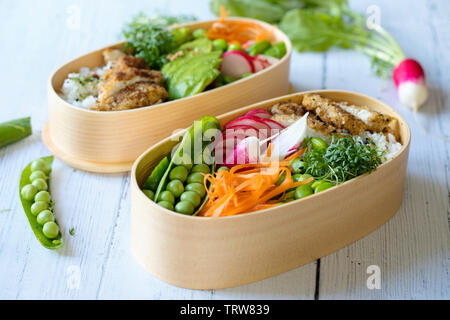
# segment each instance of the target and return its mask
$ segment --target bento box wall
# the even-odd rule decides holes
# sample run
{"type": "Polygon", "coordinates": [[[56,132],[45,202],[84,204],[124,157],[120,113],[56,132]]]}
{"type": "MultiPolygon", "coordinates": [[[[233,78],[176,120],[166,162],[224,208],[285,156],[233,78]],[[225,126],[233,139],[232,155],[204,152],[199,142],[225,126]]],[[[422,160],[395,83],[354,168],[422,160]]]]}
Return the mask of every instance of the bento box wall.
{"type": "MultiPolygon", "coordinates": [[[[50,79],[48,86],[49,120],[48,127],[48,136],[44,140],[51,151],[71,165],[82,169],[91,171],[108,172],[108,166],[112,164],[124,164],[116,168],[123,168],[130,169],[133,161],[145,150],[151,145],[172,134],[174,130],[186,127],[196,119],[206,115],[218,115],[252,103],[288,93],[289,87],[289,69],[291,50],[291,45],[286,35],[280,31],[265,23],[259,22],[266,27],[274,30],[274,41],[284,41],[287,46],[287,53],[278,63],[249,77],[225,86],[189,97],[148,107],[124,111],[106,112],[90,111],[73,106],[64,101],[57,93],[68,73],[78,71],[82,66],[95,67],[103,63],[102,50],[98,50],[74,60],[58,69],[50,79]]],[[[196,22],[185,25],[192,29],[209,27],[216,20],[204,22],[196,22]]],[[[122,44],[116,44],[112,47],[117,47],[122,44]]],[[[115,170],[110,172],[125,170],[115,170]]]]}

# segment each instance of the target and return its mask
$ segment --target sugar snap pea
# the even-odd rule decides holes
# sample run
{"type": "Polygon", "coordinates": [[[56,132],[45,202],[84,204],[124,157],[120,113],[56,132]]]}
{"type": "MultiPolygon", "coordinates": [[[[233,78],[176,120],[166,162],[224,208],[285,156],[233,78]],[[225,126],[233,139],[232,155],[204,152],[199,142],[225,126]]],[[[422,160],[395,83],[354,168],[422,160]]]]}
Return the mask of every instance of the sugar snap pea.
{"type": "Polygon", "coordinates": [[[6,122],[0,124],[0,148],[18,141],[32,134],[32,130],[30,120],[30,116],[25,118],[18,119],[6,122]]]}
{"type": "Polygon", "coordinates": [[[50,178],[51,168],[54,157],[51,156],[38,159],[29,164],[23,171],[21,175],[19,193],[21,202],[25,213],[28,219],[30,226],[39,242],[47,249],[56,249],[62,247],[63,243],[62,235],[57,222],[54,218],[53,207],[53,202],[47,203],[48,195],[51,194],[47,191],[41,191],[37,194],[37,188],[32,183],[30,179],[32,172],[36,172],[37,170],[44,171],[47,177],[45,181],[49,191],[50,189],[50,178]],[[53,219],[49,216],[49,212],[53,215],[53,219]]]}

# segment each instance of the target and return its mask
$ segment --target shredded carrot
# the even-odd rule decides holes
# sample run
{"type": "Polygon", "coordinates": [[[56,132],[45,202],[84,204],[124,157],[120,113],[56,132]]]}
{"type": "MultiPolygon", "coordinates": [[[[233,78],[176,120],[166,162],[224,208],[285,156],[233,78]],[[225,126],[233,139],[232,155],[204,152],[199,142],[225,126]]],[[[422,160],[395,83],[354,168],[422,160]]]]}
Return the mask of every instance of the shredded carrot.
{"type": "Polygon", "coordinates": [[[208,38],[213,39],[225,39],[229,44],[236,43],[243,45],[250,41],[271,40],[273,29],[269,30],[261,25],[252,21],[226,21],[227,13],[223,4],[220,9],[220,16],[219,21],[213,24],[210,28],[207,33],[208,38]]]}
{"type": "MultiPolygon", "coordinates": [[[[295,182],[293,181],[290,169],[288,167],[290,161],[280,161],[282,162],[261,163],[243,164],[234,166],[228,171],[222,170],[214,174],[209,174],[205,175],[204,184],[208,195],[208,201],[198,215],[209,217],[230,216],[270,208],[276,205],[284,196],[287,190],[309,182],[311,179],[295,182]],[[282,175],[285,175],[283,182],[277,185],[277,183],[282,175]],[[206,187],[209,183],[209,188],[206,187]]],[[[269,154],[271,148],[269,145],[269,154]]]]}

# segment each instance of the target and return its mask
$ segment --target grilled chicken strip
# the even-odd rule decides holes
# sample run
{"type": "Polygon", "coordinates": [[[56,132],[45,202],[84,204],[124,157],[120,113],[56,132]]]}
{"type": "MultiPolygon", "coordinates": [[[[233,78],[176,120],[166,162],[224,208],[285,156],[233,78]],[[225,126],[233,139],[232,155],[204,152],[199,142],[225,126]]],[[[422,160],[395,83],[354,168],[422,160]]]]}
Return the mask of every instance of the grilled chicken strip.
{"type": "Polygon", "coordinates": [[[104,111],[124,110],[148,106],[165,101],[168,97],[168,93],[163,86],[164,82],[162,72],[148,69],[147,65],[143,59],[131,56],[123,55],[113,50],[104,53],[105,61],[111,62],[111,69],[107,70],[103,75],[98,86],[99,94],[97,104],[90,108],[93,110],[104,111]]]}

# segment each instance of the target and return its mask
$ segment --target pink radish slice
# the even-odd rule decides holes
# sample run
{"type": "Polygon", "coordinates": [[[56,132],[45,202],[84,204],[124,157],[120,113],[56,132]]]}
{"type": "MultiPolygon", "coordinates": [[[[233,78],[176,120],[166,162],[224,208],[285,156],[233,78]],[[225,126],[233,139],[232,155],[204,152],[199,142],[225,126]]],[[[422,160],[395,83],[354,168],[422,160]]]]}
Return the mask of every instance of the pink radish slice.
{"type": "Polygon", "coordinates": [[[259,139],[255,137],[249,137],[240,141],[236,146],[233,151],[228,153],[226,158],[225,165],[230,167],[237,164],[252,163],[257,163],[259,159],[260,148],[259,147],[259,139]]]}
{"type": "Polygon", "coordinates": [[[271,127],[271,129],[281,130],[285,128],[284,126],[277,122],[270,119],[262,119],[265,123],[271,127]]]}
{"type": "Polygon", "coordinates": [[[254,67],[252,62],[253,58],[245,53],[241,51],[235,50],[225,52],[222,56],[222,61],[221,65],[220,70],[223,75],[229,76],[233,78],[238,78],[242,77],[245,73],[254,73],[254,67]]]}
{"type": "Polygon", "coordinates": [[[271,65],[276,64],[280,60],[274,57],[261,54],[260,54],[256,56],[256,58],[262,61],[266,66],[267,67],[271,65]]]}
{"type": "Polygon", "coordinates": [[[426,101],[428,94],[427,88],[425,80],[425,75],[422,67],[416,60],[408,58],[399,63],[393,71],[393,80],[397,88],[399,99],[402,103],[412,109],[417,109],[426,101]]]}
{"type": "Polygon", "coordinates": [[[271,128],[263,121],[263,119],[253,116],[248,115],[244,115],[230,122],[225,125],[225,128],[227,128],[238,125],[244,125],[253,127],[259,130],[267,129],[265,130],[267,130],[271,128]]]}
{"type": "Polygon", "coordinates": [[[246,115],[256,116],[256,117],[268,119],[272,116],[272,113],[267,110],[258,108],[254,109],[253,109],[247,112],[246,115]]]}
{"type": "Polygon", "coordinates": [[[257,58],[253,59],[254,72],[256,73],[264,69],[265,69],[265,65],[262,60],[256,59],[257,58]]]}

